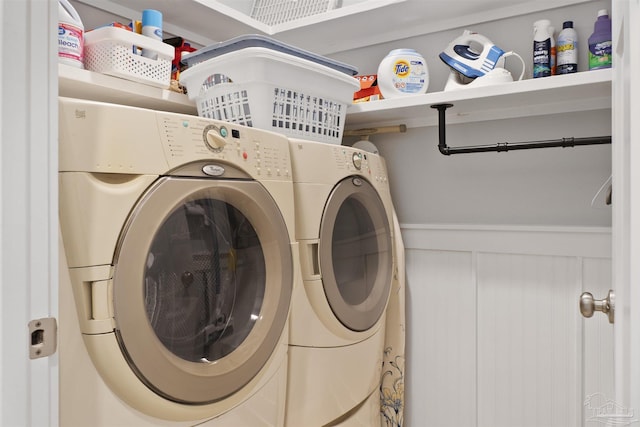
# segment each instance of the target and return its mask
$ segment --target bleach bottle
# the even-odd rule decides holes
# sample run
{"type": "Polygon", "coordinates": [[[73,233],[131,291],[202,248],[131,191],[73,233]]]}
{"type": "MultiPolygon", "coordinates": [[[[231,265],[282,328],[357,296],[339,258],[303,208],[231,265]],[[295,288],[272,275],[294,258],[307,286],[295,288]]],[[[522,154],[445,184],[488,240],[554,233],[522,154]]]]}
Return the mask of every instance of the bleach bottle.
{"type": "Polygon", "coordinates": [[[555,70],[556,48],[554,36],[554,30],[549,20],[544,19],[534,22],[534,29],[533,54],[533,78],[547,77],[555,74],[555,70]]]}
{"type": "Polygon", "coordinates": [[[606,68],[610,68],[612,64],[612,45],[611,20],[606,9],[603,9],[598,11],[597,19],[594,25],[594,33],[588,38],[589,52],[589,70],[593,70],[606,68]]]}
{"type": "Polygon", "coordinates": [[[79,15],[68,0],[59,0],[59,5],[58,48],[58,56],[59,62],[79,68],[84,68],[83,62],[84,58],[84,27],[79,15]]]}

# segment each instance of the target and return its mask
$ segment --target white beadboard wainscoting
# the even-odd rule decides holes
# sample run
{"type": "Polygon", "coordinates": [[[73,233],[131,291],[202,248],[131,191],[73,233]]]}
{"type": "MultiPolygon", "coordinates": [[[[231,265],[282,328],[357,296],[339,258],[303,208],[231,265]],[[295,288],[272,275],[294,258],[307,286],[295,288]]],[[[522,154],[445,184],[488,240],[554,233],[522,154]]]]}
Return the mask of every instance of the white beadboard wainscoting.
{"type": "Polygon", "coordinates": [[[477,426],[540,427],[595,426],[597,406],[613,398],[613,328],[604,314],[598,312],[590,319],[582,319],[578,304],[580,293],[589,290],[598,300],[605,297],[611,285],[611,229],[596,227],[550,227],[427,225],[402,224],[402,230],[406,253],[407,295],[407,356],[406,427],[477,426]]]}

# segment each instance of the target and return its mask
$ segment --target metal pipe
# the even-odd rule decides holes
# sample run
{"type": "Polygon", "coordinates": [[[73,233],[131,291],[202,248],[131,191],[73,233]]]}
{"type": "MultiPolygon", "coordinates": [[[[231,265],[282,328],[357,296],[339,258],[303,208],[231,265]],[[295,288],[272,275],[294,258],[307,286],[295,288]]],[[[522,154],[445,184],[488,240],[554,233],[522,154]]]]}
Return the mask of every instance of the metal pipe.
{"type": "Polygon", "coordinates": [[[511,143],[498,143],[494,145],[463,146],[461,147],[448,147],[446,143],[446,132],[445,113],[447,109],[453,106],[453,104],[435,104],[430,107],[438,110],[438,129],[439,138],[438,149],[443,155],[462,154],[485,152],[504,152],[518,150],[559,147],[571,147],[587,145],[611,144],[611,136],[587,137],[580,137],[576,138],[572,137],[552,140],[535,141],[511,143]]]}
{"type": "Polygon", "coordinates": [[[438,109],[438,124],[439,142],[438,147],[440,152],[444,155],[450,155],[449,149],[446,144],[446,131],[445,112],[447,108],[453,107],[453,104],[444,103],[446,104],[439,104],[433,105],[430,107],[438,109]]]}

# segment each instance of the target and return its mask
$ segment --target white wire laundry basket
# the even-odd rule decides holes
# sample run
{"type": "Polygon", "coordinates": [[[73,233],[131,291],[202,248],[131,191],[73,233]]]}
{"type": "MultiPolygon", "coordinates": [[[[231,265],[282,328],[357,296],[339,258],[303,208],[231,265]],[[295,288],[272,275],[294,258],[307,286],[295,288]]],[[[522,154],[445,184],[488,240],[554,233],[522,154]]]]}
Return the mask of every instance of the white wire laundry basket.
{"type": "Polygon", "coordinates": [[[275,25],[284,23],[325,12],[333,9],[338,6],[338,0],[254,0],[254,2],[251,13],[252,18],[269,25],[275,25]]]}

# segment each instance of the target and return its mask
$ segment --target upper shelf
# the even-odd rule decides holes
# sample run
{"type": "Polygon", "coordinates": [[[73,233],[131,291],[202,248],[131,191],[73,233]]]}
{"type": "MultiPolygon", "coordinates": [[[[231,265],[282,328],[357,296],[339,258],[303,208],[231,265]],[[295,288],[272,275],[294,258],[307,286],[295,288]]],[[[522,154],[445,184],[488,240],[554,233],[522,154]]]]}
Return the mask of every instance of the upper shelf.
{"type": "Polygon", "coordinates": [[[59,64],[58,72],[59,88],[59,95],[61,96],[113,103],[173,112],[197,115],[197,109],[194,102],[189,100],[186,95],[120,78],[72,67],[64,64],[59,64]]]}
{"type": "Polygon", "coordinates": [[[460,89],[455,91],[439,92],[354,104],[348,108],[346,120],[346,129],[355,129],[403,124],[409,127],[436,126],[438,121],[437,111],[431,105],[445,103],[453,104],[453,107],[447,110],[447,123],[463,123],[561,113],[606,109],[611,109],[611,91],[612,69],[604,69],[550,77],[518,81],[492,86],[460,89]]]}
{"type": "MultiPolygon", "coordinates": [[[[115,19],[128,22],[132,19],[140,19],[141,11],[148,8],[160,10],[163,14],[163,28],[166,33],[181,36],[190,42],[204,46],[242,35],[254,33],[271,35],[280,40],[322,55],[327,55],[396,40],[402,40],[412,37],[517,16],[588,2],[594,0],[556,0],[552,2],[536,0],[492,0],[470,1],[432,0],[369,0],[288,23],[269,27],[216,0],[72,0],[81,16],[86,29],[95,28],[115,19]]],[[[243,4],[248,1],[235,0],[234,3],[243,4]]]]}

